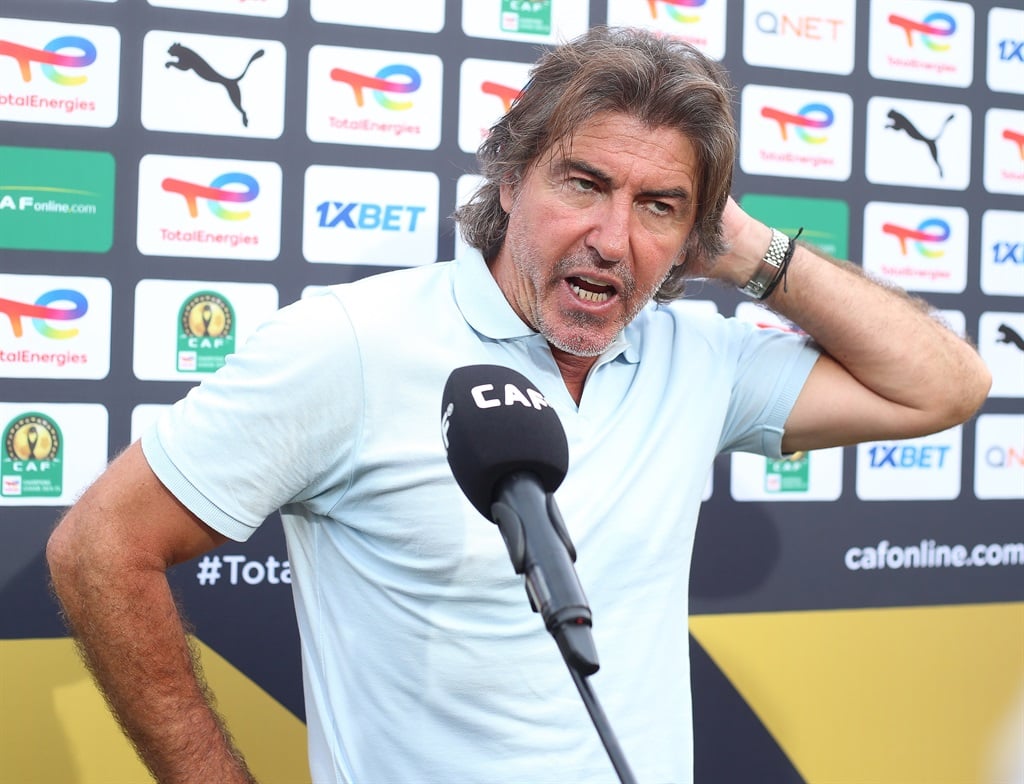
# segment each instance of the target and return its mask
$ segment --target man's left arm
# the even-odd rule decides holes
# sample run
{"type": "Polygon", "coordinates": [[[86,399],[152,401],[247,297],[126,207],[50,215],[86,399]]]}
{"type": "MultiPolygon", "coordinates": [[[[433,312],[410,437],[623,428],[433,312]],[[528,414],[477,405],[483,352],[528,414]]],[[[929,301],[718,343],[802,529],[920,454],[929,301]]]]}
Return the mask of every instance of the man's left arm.
{"type": "MultiPolygon", "coordinates": [[[[911,438],[937,432],[968,420],[984,402],[991,384],[991,374],[973,347],[939,320],[929,305],[897,288],[870,279],[854,264],[829,260],[798,243],[782,280],[763,303],[808,333],[824,352],[813,368],[784,428],[783,451],[792,452],[874,440],[911,438]]],[[[710,276],[742,287],[758,268],[771,239],[771,229],[746,215],[730,198],[722,222],[731,251],[715,261],[710,276]]]]}

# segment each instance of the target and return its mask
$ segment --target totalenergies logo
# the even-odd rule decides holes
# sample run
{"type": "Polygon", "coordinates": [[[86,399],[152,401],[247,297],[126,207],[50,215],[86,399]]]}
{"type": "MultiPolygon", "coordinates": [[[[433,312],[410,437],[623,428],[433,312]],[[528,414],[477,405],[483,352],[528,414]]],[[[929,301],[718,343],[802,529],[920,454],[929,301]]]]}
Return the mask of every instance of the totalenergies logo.
{"type": "Polygon", "coordinates": [[[422,79],[418,71],[407,65],[392,64],[380,69],[374,77],[339,68],[331,69],[330,76],[331,80],[349,84],[353,90],[357,106],[362,107],[364,103],[363,89],[369,89],[377,103],[385,109],[400,111],[412,108],[413,101],[396,101],[391,99],[389,95],[402,95],[412,93],[419,89],[422,79]]]}
{"type": "Polygon", "coordinates": [[[1018,154],[1022,161],[1024,158],[1024,133],[1008,128],[1007,128],[1002,131],[1001,136],[1004,139],[1016,145],[1018,154]]]}
{"type": "Polygon", "coordinates": [[[31,318],[34,328],[44,337],[61,340],[73,338],[79,334],[78,328],[58,329],[51,325],[49,321],[72,321],[81,318],[88,310],[88,300],[80,292],[70,289],[54,289],[43,294],[32,304],[9,299],[0,298],[0,312],[7,316],[15,338],[23,337],[22,317],[31,318]],[[66,306],[56,307],[56,303],[66,303],[66,306]]]}
{"type": "Polygon", "coordinates": [[[648,0],[648,5],[652,19],[657,18],[659,4],[664,7],[668,17],[677,22],[690,24],[700,22],[700,15],[689,13],[683,9],[695,9],[705,5],[706,0],[648,0]]]}
{"type": "Polygon", "coordinates": [[[796,134],[802,141],[812,144],[822,144],[828,140],[827,135],[811,133],[811,129],[822,129],[830,127],[834,121],[834,111],[824,103],[809,103],[804,106],[795,114],[771,107],[765,106],[761,109],[760,116],[778,123],[783,142],[788,140],[788,129],[790,125],[794,127],[796,134]]]}
{"type": "Polygon", "coordinates": [[[928,14],[921,22],[895,14],[890,14],[888,18],[889,23],[903,29],[906,37],[908,47],[913,47],[913,33],[919,33],[924,46],[933,51],[944,51],[950,49],[950,43],[941,41],[953,35],[957,28],[956,21],[951,15],[939,12],[928,14]]]}
{"type": "Polygon", "coordinates": [[[481,83],[481,92],[485,94],[494,96],[500,99],[503,105],[503,110],[506,114],[510,109],[513,102],[521,93],[520,89],[492,81],[486,80],[481,83]]]}
{"type": "Polygon", "coordinates": [[[243,220],[249,218],[252,213],[248,210],[240,210],[234,211],[224,208],[223,203],[239,204],[253,201],[259,194],[259,185],[256,179],[250,175],[239,172],[230,172],[218,176],[207,186],[175,178],[168,177],[162,181],[161,186],[164,191],[181,194],[186,202],[190,216],[195,219],[198,215],[198,199],[205,199],[210,210],[216,217],[226,220],[243,220]],[[238,190],[226,187],[231,185],[240,186],[245,190],[238,190]]]}
{"type": "Polygon", "coordinates": [[[930,218],[921,222],[916,229],[892,223],[885,223],[882,227],[882,232],[896,237],[900,245],[901,255],[907,256],[908,242],[913,241],[915,248],[920,255],[930,259],[940,258],[946,252],[941,248],[931,247],[938,244],[945,243],[951,233],[949,225],[944,219],[930,218]]]}
{"type": "Polygon", "coordinates": [[[77,36],[62,36],[52,40],[42,49],[26,46],[10,41],[0,40],[0,55],[12,57],[17,61],[23,82],[31,82],[31,64],[35,62],[40,63],[42,74],[51,81],[62,86],[76,86],[85,83],[88,78],[84,75],[68,75],[60,72],[57,68],[85,68],[95,61],[97,53],[94,45],[88,39],[77,36]],[[79,50],[75,55],[66,50],[79,50]]]}

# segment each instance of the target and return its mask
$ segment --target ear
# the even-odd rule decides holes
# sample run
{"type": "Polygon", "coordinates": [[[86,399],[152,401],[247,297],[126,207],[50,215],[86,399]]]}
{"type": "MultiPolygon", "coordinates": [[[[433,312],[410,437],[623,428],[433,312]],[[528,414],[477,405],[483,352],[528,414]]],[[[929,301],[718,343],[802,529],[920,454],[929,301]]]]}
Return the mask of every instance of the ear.
{"type": "Polygon", "coordinates": [[[507,180],[503,180],[499,187],[500,203],[506,214],[510,213],[515,200],[515,188],[513,183],[507,180]]]}

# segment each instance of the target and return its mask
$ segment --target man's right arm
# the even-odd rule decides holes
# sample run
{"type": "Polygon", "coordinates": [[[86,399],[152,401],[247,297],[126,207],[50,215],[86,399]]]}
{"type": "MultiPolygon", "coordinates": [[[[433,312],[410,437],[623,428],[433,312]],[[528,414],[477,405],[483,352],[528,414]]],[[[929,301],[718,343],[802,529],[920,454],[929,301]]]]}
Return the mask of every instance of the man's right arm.
{"type": "Polygon", "coordinates": [[[211,704],[166,577],[166,568],[197,556],[224,542],[226,538],[204,524],[174,498],[153,474],[137,441],[118,457],[63,518],[49,539],[47,554],[53,587],[88,665],[125,732],[156,779],[161,782],[250,782],[254,780],[211,704]]]}

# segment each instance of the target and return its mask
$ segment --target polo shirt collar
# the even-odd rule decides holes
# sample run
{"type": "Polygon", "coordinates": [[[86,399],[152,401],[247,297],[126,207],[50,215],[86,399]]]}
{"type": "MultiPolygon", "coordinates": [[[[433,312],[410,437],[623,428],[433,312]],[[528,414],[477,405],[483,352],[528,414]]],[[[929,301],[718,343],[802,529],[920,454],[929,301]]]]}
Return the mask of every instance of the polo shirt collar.
{"type": "MultiPolygon", "coordinates": [[[[475,252],[468,252],[455,260],[453,289],[456,303],[467,322],[474,330],[488,338],[496,340],[505,340],[540,336],[533,329],[519,318],[502,292],[481,255],[475,252]]],[[[639,353],[635,344],[640,335],[638,327],[633,323],[620,333],[602,355],[602,363],[621,355],[629,363],[639,362],[639,353]]]]}

